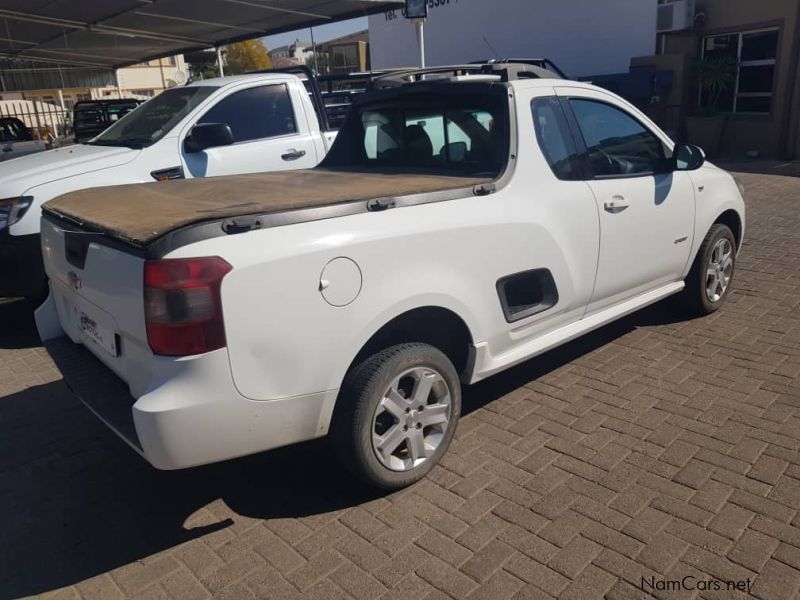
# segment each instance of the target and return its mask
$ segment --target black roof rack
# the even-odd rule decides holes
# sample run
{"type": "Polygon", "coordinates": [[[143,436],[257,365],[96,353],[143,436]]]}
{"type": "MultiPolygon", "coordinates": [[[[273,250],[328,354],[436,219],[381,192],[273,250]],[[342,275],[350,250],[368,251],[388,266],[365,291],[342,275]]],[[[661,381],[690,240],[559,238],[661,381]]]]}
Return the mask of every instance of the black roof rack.
{"type": "Polygon", "coordinates": [[[497,77],[498,81],[505,82],[526,79],[563,79],[560,74],[547,69],[529,64],[513,63],[485,63],[481,64],[455,65],[417,69],[403,70],[379,76],[374,79],[373,83],[376,88],[394,87],[422,81],[429,83],[436,82],[438,78],[425,78],[429,75],[448,76],[455,78],[460,77],[479,76],[497,77]]]}

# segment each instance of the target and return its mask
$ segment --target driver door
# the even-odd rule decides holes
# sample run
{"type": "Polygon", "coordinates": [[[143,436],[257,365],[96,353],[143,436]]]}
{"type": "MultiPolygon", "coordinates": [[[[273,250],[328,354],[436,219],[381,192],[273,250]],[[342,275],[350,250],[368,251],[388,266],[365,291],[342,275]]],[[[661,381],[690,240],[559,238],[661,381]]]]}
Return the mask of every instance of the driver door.
{"type": "Polygon", "coordinates": [[[234,144],[191,153],[187,152],[185,144],[181,144],[182,156],[187,171],[193,177],[205,177],[314,168],[318,162],[315,139],[305,124],[305,115],[295,115],[291,92],[286,84],[268,84],[250,87],[236,91],[221,100],[200,117],[197,123],[223,123],[230,126],[234,139],[234,144]]]}
{"type": "Polygon", "coordinates": [[[693,184],[687,172],[675,172],[668,168],[668,158],[672,155],[665,138],[655,132],[635,113],[609,95],[579,88],[562,88],[558,92],[569,108],[578,134],[585,147],[588,183],[595,197],[600,217],[601,241],[595,290],[586,314],[598,311],[632,297],[680,279],[688,260],[693,237],[695,201],[693,184]]]}

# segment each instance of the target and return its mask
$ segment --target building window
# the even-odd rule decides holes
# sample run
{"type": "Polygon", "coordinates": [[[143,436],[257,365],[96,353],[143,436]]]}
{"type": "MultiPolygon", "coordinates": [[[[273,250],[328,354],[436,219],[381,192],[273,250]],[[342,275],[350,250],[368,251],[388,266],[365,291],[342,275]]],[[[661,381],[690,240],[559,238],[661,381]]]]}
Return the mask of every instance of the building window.
{"type": "Polygon", "coordinates": [[[717,108],[722,112],[765,114],[770,112],[772,104],[772,96],[779,34],[778,29],[761,30],[723,35],[710,36],[703,39],[703,58],[731,58],[737,62],[737,76],[733,87],[721,95],[717,108]]]}
{"type": "Polygon", "coordinates": [[[346,73],[355,72],[360,70],[358,45],[353,44],[332,47],[333,64],[335,71],[346,73]]]}

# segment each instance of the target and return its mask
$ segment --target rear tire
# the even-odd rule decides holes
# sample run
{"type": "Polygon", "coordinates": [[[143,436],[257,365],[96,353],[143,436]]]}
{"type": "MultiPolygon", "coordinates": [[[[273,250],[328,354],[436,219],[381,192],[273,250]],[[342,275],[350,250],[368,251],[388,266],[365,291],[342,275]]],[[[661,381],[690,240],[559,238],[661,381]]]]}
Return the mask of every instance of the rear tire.
{"type": "Polygon", "coordinates": [[[683,295],[684,304],[693,313],[699,315],[707,315],[717,311],[725,302],[730,292],[735,272],[737,247],[735,237],[729,227],[719,223],[713,225],[707,234],[698,252],[690,272],[685,281],[686,285],[683,295]]]}
{"type": "Polygon", "coordinates": [[[461,409],[461,390],[457,372],[448,357],[435,347],[420,343],[408,343],[390,347],[366,358],[348,372],[339,395],[331,429],[331,437],[341,462],[360,479],[371,486],[385,490],[394,490],[406,487],[422,479],[440,460],[449,446],[455,432],[461,409]]]}

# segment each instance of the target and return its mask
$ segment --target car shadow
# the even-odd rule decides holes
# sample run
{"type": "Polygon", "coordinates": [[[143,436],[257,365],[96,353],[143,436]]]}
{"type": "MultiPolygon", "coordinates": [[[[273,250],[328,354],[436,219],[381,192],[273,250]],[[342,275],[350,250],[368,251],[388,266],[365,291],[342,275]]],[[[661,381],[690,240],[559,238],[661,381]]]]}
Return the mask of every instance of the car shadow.
{"type": "Polygon", "coordinates": [[[674,174],[671,172],[667,173],[656,175],[655,180],[655,191],[654,204],[658,206],[662,205],[666,200],[668,198],[673,186],[674,180],[674,174]]]}
{"type": "Polygon", "coordinates": [[[689,320],[693,317],[673,298],[668,298],[598,329],[569,343],[565,344],[507,370],[502,373],[464,389],[464,395],[461,414],[466,415],[476,411],[497,399],[562,367],[585,355],[594,351],[638,328],[672,324],[689,320]]]}
{"type": "Polygon", "coordinates": [[[33,314],[34,308],[29,302],[21,299],[12,299],[0,298],[0,349],[21,349],[35,347],[41,345],[35,326],[33,314]]]}
{"type": "MultiPolygon", "coordinates": [[[[24,597],[68,586],[204,536],[229,536],[238,533],[237,518],[265,519],[294,518],[333,513],[381,497],[379,493],[361,486],[336,463],[325,439],[214,465],[182,471],[164,472],[153,469],[89,413],[61,380],[0,398],[0,512],[6,522],[0,530],[0,599],[24,597]]],[[[466,390],[464,412],[468,414],[519,387],[639,327],[675,322],[681,316],[662,303],[644,310],[466,390]]]]}
{"type": "Polygon", "coordinates": [[[747,159],[725,158],[711,159],[716,165],[730,172],[763,175],[773,175],[795,177],[800,177],[800,161],[778,161],[766,159],[747,159]]]}

